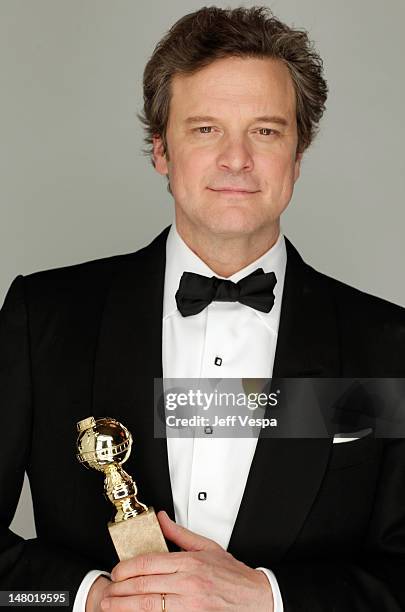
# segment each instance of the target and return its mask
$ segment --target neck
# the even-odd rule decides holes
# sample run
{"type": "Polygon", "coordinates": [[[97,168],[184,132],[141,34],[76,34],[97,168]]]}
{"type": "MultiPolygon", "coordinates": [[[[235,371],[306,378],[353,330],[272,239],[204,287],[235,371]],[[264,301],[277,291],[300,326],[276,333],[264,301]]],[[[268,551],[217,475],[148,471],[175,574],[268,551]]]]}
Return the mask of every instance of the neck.
{"type": "Polygon", "coordinates": [[[191,226],[186,226],[176,221],[176,228],[181,238],[186,244],[216,275],[227,278],[244,268],[267,252],[276,242],[279,236],[280,230],[279,219],[272,225],[252,234],[234,235],[215,234],[207,232],[200,228],[195,232],[191,226]]]}

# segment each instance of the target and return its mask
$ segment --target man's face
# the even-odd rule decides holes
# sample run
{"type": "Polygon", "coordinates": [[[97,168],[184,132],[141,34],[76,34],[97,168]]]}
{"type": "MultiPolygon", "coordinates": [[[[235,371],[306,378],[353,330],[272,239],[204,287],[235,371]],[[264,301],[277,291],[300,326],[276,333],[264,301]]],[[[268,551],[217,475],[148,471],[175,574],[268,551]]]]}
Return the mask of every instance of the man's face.
{"type": "Polygon", "coordinates": [[[158,136],[154,140],[154,157],[156,170],[161,174],[168,174],[172,193],[175,201],[176,219],[179,228],[204,231],[223,236],[252,235],[275,225],[291,199],[294,184],[298,177],[301,157],[296,155],[297,144],[296,108],[294,87],[287,67],[280,60],[232,57],[217,60],[192,75],[176,75],[172,81],[170,109],[166,136],[169,158],[164,157],[162,142],[158,136]]]}

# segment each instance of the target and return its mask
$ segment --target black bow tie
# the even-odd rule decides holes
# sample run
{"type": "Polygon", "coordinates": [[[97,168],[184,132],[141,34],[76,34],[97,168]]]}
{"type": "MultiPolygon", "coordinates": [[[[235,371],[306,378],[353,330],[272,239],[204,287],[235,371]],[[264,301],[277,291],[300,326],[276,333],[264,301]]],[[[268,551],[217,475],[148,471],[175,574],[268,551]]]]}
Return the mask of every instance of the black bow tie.
{"type": "Polygon", "coordinates": [[[209,277],[189,272],[184,272],[180,280],[179,288],[175,296],[178,309],[183,317],[197,314],[213,301],[238,302],[263,312],[270,312],[274,302],[274,295],[273,290],[277,280],[274,272],[264,273],[263,269],[259,268],[236,283],[225,279],[220,279],[214,276],[209,277]]]}

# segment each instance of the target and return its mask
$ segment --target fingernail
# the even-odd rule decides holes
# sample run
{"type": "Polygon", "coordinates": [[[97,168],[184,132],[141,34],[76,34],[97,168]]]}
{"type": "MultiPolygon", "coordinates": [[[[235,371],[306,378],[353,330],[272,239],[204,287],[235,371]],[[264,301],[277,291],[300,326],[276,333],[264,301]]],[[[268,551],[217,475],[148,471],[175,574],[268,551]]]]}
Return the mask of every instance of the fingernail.
{"type": "Polygon", "coordinates": [[[107,609],[110,607],[110,600],[108,599],[104,599],[101,601],[101,605],[102,609],[106,610],[107,609]]]}

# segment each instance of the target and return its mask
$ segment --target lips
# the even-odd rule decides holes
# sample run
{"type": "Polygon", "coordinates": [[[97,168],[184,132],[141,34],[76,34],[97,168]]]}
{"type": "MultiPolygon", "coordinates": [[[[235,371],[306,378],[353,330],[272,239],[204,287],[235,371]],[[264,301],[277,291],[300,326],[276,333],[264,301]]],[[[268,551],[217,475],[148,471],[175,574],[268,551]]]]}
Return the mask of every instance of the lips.
{"type": "Polygon", "coordinates": [[[233,193],[255,193],[258,191],[248,190],[243,188],[227,187],[224,187],[220,188],[209,188],[210,190],[218,192],[233,193]]]}

